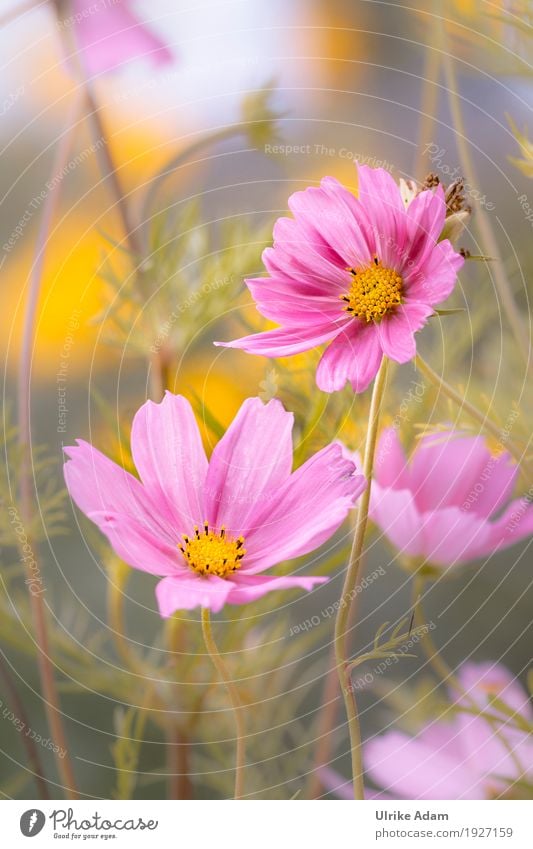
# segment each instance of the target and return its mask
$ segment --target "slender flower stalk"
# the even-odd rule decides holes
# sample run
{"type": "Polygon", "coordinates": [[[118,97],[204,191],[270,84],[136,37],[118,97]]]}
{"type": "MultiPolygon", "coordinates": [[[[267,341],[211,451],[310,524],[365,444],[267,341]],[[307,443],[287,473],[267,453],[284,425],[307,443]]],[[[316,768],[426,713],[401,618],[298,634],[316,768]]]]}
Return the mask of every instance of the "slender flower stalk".
{"type": "MultiPolygon", "coordinates": [[[[71,34],[65,33],[65,41],[71,53],[71,59],[75,68],[78,82],[86,100],[89,120],[92,125],[95,138],[99,142],[96,153],[102,175],[108,182],[116,202],[116,206],[132,260],[137,266],[135,270],[137,282],[146,300],[149,301],[150,293],[147,289],[143,265],[143,247],[139,228],[136,223],[113,156],[109,144],[99,105],[87,73],[82,54],[76,52],[76,44],[71,34]]],[[[164,363],[161,354],[157,352],[149,355],[149,374],[150,394],[153,400],[160,401],[166,388],[166,379],[164,363]]]]}
{"type": "Polygon", "coordinates": [[[123,604],[125,587],[129,573],[129,568],[121,564],[108,575],[107,586],[107,606],[108,616],[112,637],[117,654],[127,670],[144,679],[146,675],[146,670],[143,666],[142,660],[131,646],[126,636],[126,629],[123,604]]]}
{"type": "Polygon", "coordinates": [[[167,744],[166,748],[167,756],[167,766],[169,771],[168,784],[168,798],[176,800],[186,800],[192,798],[192,788],[189,775],[190,771],[189,754],[190,745],[187,740],[178,728],[175,726],[167,731],[167,744]]]}
{"type": "Polygon", "coordinates": [[[202,630],[206,648],[212,662],[225,685],[231,704],[234,715],[236,730],[235,786],[234,799],[243,799],[245,758],[245,723],[243,710],[237,690],[224,661],[218,649],[213,636],[209,608],[202,608],[202,630]]]}
{"type": "MultiPolygon", "coordinates": [[[[193,730],[185,726],[183,722],[178,723],[172,719],[165,729],[167,744],[166,749],[168,774],[168,799],[193,799],[193,789],[190,774],[190,763],[191,745],[187,735],[193,730]]],[[[168,667],[171,672],[176,669],[178,656],[184,651],[186,639],[186,631],[181,620],[177,617],[172,617],[167,620],[164,635],[168,653],[168,667]]],[[[170,688],[172,704],[177,704],[180,697],[180,684],[176,681],[170,688]]]]}
{"type": "MultiPolygon", "coordinates": [[[[82,52],[78,52],[76,42],[71,31],[62,29],[65,45],[70,53],[72,62],[80,89],[87,103],[89,121],[92,125],[96,138],[100,143],[97,147],[96,154],[104,179],[109,180],[121,220],[125,236],[131,253],[140,259],[140,242],[138,234],[113,156],[110,149],[98,102],[94,94],[93,87],[88,78],[86,63],[82,52]]],[[[54,0],[58,17],[60,17],[60,7],[58,0],[54,0]]]]}
{"type": "MultiPolygon", "coordinates": [[[[428,379],[463,411],[474,420],[480,423],[482,428],[501,443],[502,439],[502,429],[484,413],[471,403],[440,376],[418,353],[415,358],[415,365],[428,379]]],[[[533,472],[523,452],[509,440],[505,444],[511,454],[528,475],[529,479],[533,479],[533,472]]]]}
{"type": "MultiPolygon", "coordinates": [[[[124,590],[129,570],[121,564],[108,579],[108,616],[117,653],[127,670],[147,684],[146,695],[144,701],[144,710],[148,711],[152,705],[159,703],[156,682],[147,679],[147,669],[143,667],[142,659],[131,649],[125,636],[126,631],[123,606],[124,590]]],[[[192,789],[189,774],[189,747],[185,735],[172,723],[164,728],[167,741],[168,791],[168,799],[192,799],[192,789]]],[[[177,649],[174,644],[174,634],[172,626],[169,630],[169,651],[172,657],[177,649]]],[[[169,625],[173,626],[173,620],[169,620],[169,625]]]]}
{"type": "Polygon", "coordinates": [[[386,382],[388,359],[383,357],[373,388],[363,464],[363,474],[368,484],[359,501],[356,526],[351,554],[346,574],[335,626],[335,648],[338,672],[344,699],[348,720],[352,761],[352,773],[355,799],[364,799],[362,752],[360,729],[356,702],[347,665],[348,660],[347,651],[348,622],[351,604],[360,569],[362,551],[367,524],[371,490],[371,481],[381,408],[386,382]]]}
{"type": "MultiPolygon", "coordinates": [[[[479,223],[479,229],[486,251],[495,261],[491,267],[494,273],[494,281],[514,336],[526,363],[528,369],[531,364],[531,349],[530,338],[516,303],[504,269],[502,258],[489,215],[480,203],[476,209],[476,216],[479,223]]],[[[477,185],[475,166],[468,147],[466,129],[464,123],[458,94],[457,81],[452,55],[449,53],[444,25],[438,27],[443,46],[442,52],[445,78],[450,109],[455,129],[455,137],[462,169],[473,185],[477,185]]]]}
{"type": "Polygon", "coordinates": [[[320,795],[323,784],[320,770],[328,765],[330,760],[332,745],[332,733],[338,709],[338,676],[336,660],[335,646],[333,642],[328,657],[328,669],[326,674],[321,703],[321,713],[319,718],[317,736],[317,744],[314,759],[313,767],[308,776],[305,791],[305,798],[314,799],[320,795]]]}
{"type": "MultiPolygon", "coordinates": [[[[460,693],[467,696],[462,685],[453,671],[443,659],[428,631],[424,636],[421,642],[427,658],[438,678],[444,683],[455,688],[460,693]]],[[[422,599],[424,595],[424,591],[425,581],[423,575],[417,574],[413,580],[413,598],[412,605],[414,616],[414,624],[425,625],[427,621],[422,604],[422,599]]]]}
{"type": "MultiPolygon", "coordinates": [[[[59,196],[59,189],[49,191],[45,199],[37,238],[35,258],[30,275],[28,296],[25,309],[18,379],[18,407],[19,441],[21,452],[20,487],[20,504],[22,520],[29,527],[35,514],[31,475],[32,464],[30,402],[31,367],[36,317],[41,288],[47,243],[59,196]]],[[[78,798],[62,717],[49,647],[47,616],[42,595],[29,592],[31,610],[35,633],[40,680],[46,715],[52,737],[57,747],[56,762],[58,771],[68,797],[78,798]],[[66,753],[63,758],[59,754],[62,750],[66,753]]],[[[61,171],[66,160],[71,142],[71,129],[75,126],[79,108],[79,98],[75,97],[67,119],[66,130],[60,138],[52,166],[52,177],[61,171]]],[[[31,586],[32,573],[28,570],[28,586],[31,586]]],[[[33,550],[37,551],[35,541],[30,541],[33,550]]],[[[27,569],[31,570],[28,560],[27,569]]]]}
{"type": "MultiPolygon", "coordinates": [[[[321,713],[318,724],[317,735],[317,745],[314,757],[314,762],[306,783],[305,798],[311,799],[318,798],[324,786],[323,775],[323,770],[328,769],[328,765],[332,759],[332,752],[334,741],[333,733],[336,729],[336,725],[339,703],[338,685],[339,679],[336,658],[335,643],[333,640],[328,657],[328,669],[325,679],[321,701],[321,713]]],[[[357,594],[352,603],[347,623],[347,631],[351,630],[357,618],[359,596],[357,594]]],[[[357,515],[355,519],[354,528],[357,521],[357,515]]]]}
{"type": "MultiPolygon", "coordinates": [[[[97,140],[103,140],[104,144],[99,146],[97,152],[100,162],[101,170],[104,176],[108,181],[115,198],[123,229],[133,261],[138,263],[136,270],[136,277],[140,287],[143,291],[147,301],[151,294],[146,290],[144,270],[142,265],[143,257],[143,250],[139,231],[132,215],[126,194],[119,176],[117,167],[107,141],[106,132],[99,107],[89,83],[83,79],[89,111],[89,117],[94,129],[94,133],[97,140]]],[[[166,387],[165,367],[160,352],[150,354],[149,363],[149,373],[150,395],[153,400],[158,401],[163,397],[166,387]]]]}
{"type": "MultiPolygon", "coordinates": [[[[28,759],[28,766],[32,771],[39,794],[40,798],[45,799],[50,799],[50,795],[48,789],[43,768],[40,759],[35,742],[29,735],[23,732],[22,736],[28,759]]],[[[3,690],[7,692],[12,704],[13,710],[22,722],[25,730],[30,728],[23,702],[18,692],[9,670],[7,662],[0,652],[0,680],[3,685],[3,690]]]]}
{"type": "Polygon", "coordinates": [[[147,246],[147,237],[146,232],[155,203],[158,194],[167,177],[171,175],[189,159],[196,154],[206,148],[227,140],[238,134],[241,130],[230,125],[207,135],[203,135],[184,149],[180,151],[162,166],[151,179],[142,204],[141,214],[143,239],[145,250],[147,246]]]}
{"type": "Polygon", "coordinates": [[[413,173],[416,174],[420,152],[423,146],[432,136],[432,131],[435,121],[437,103],[439,74],[441,61],[440,55],[429,39],[425,49],[423,77],[423,86],[420,110],[420,119],[418,135],[418,144],[414,151],[415,159],[413,166],[413,173]]]}
{"type": "Polygon", "coordinates": [[[123,230],[131,252],[135,258],[140,259],[141,248],[137,230],[118,171],[114,158],[109,147],[107,135],[99,107],[91,86],[86,80],[81,80],[85,90],[85,95],[88,107],[88,116],[97,140],[103,140],[103,144],[99,145],[96,152],[104,178],[108,180],[113,194],[116,200],[117,209],[121,219],[123,230]]]}
{"type": "MultiPolygon", "coordinates": [[[[428,629],[421,641],[422,647],[429,663],[436,674],[438,679],[455,691],[473,712],[479,713],[479,709],[475,700],[464,686],[459,677],[444,660],[433,640],[428,629]]],[[[524,774],[524,769],[516,752],[501,730],[501,720],[482,711],[482,715],[508,752],[510,758],[514,765],[518,775],[524,774]]],[[[428,621],[423,609],[422,602],[424,591],[425,580],[422,575],[416,574],[413,581],[413,602],[414,624],[425,625],[428,621]]]]}

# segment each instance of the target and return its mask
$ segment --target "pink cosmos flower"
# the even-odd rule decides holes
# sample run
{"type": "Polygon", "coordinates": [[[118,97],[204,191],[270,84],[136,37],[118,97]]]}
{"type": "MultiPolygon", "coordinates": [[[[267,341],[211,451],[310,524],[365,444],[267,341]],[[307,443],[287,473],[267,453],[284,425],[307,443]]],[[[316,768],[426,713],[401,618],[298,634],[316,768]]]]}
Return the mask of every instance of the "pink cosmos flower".
{"type": "Polygon", "coordinates": [[[132,60],[146,58],[157,67],[173,60],[172,54],[163,41],[149,30],[130,10],[131,0],[101,0],[97,3],[87,0],[71,0],[72,24],[77,44],[81,54],[85,71],[91,76],[111,71],[132,60]]]}
{"type": "Polygon", "coordinates": [[[518,729],[517,725],[533,722],[533,712],[528,695],[507,669],[500,665],[489,663],[465,663],[458,675],[461,685],[471,699],[470,705],[463,696],[453,700],[470,712],[455,712],[450,720],[436,720],[427,725],[414,738],[398,731],[389,731],[365,744],[365,759],[368,776],[394,798],[411,799],[488,799],[512,793],[511,785],[520,779],[533,780],[533,740],[527,731],[518,729]],[[478,710],[489,709],[489,715],[499,717],[494,727],[480,714],[472,714],[472,701],[478,710]],[[506,705],[518,722],[489,702],[494,695],[506,705]]]}
{"type": "Polygon", "coordinates": [[[357,199],[333,177],[324,177],[319,188],[312,187],[289,197],[289,207],[295,218],[279,218],[274,228],[274,246],[264,251],[263,258],[269,277],[245,281],[260,313],[281,325],[278,329],[219,344],[273,357],[283,357],[309,350],[325,342],[329,343],[318,365],[316,378],[319,388],[327,392],[340,390],[349,380],[355,392],[364,392],[378,371],[383,355],[403,364],[413,358],[416,351],[414,334],[434,311],[433,307],[450,296],[463,260],[448,240],[438,241],[445,222],[446,208],[442,187],[423,191],[411,200],[404,201],[398,186],[387,171],[358,165],[358,195],[357,199]]]}
{"type": "Polygon", "coordinates": [[[191,406],[185,398],[167,392],[161,404],[146,402],[134,417],[131,436],[132,453],[139,480],[84,441],[64,450],[70,459],[64,469],[67,487],[75,503],[107,537],[117,554],[133,567],[162,577],[155,590],[161,615],[168,618],[174,611],[202,606],[218,612],[225,603],[242,604],[256,599],[273,590],[297,587],[309,590],[327,578],[262,575],[265,570],[278,563],[310,552],[326,541],[338,528],[366,485],[339,443],[328,445],[291,474],[293,416],[275,399],[264,405],[257,397],[245,401],[208,462],[191,406]]]}
{"type": "Polygon", "coordinates": [[[448,567],[482,557],[509,546],[533,533],[533,509],[530,498],[518,499],[510,502],[518,473],[518,467],[512,462],[509,454],[491,455],[482,436],[466,436],[452,430],[422,437],[408,464],[395,429],[391,428],[383,431],[377,447],[369,515],[391,543],[405,555],[441,567],[448,567]]]}

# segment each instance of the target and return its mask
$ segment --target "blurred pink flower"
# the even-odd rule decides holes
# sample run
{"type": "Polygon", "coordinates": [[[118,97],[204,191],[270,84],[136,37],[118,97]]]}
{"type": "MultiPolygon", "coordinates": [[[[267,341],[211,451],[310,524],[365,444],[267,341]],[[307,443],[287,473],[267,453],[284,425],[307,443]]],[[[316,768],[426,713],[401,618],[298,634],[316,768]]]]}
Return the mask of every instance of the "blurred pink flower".
{"type": "Polygon", "coordinates": [[[318,366],[316,377],[319,388],[328,392],[341,389],[349,380],[355,392],[364,392],[378,371],[383,355],[401,363],[411,360],[416,352],[414,333],[424,325],[434,306],[450,296],[463,260],[448,240],[438,241],[444,226],[446,208],[442,187],[421,192],[406,204],[396,183],[387,170],[358,166],[358,200],[333,177],[324,177],[319,188],[312,187],[289,197],[289,207],[295,218],[280,218],[274,228],[274,246],[264,251],[263,258],[269,277],[246,281],[260,314],[282,325],[277,329],[218,344],[272,357],[290,356],[329,342],[318,366]]]}
{"type": "Polygon", "coordinates": [[[364,477],[355,474],[355,464],[346,457],[340,443],[328,445],[291,474],[293,416],[275,399],[264,405],[257,397],[245,401],[208,462],[191,406],[185,398],[167,392],[160,405],[147,401],[134,416],[131,437],[132,454],[140,481],[84,441],[64,450],[70,459],[64,469],[67,487],[75,503],[107,537],[117,554],[132,567],[163,577],[155,589],[161,615],[168,618],[174,611],[202,606],[218,612],[225,603],[242,604],[256,599],[273,590],[297,587],[309,590],[327,578],[259,575],[274,564],[308,553],[322,544],[337,530],[365,486],[364,477]]]}
{"type": "Polygon", "coordinates": [[[138,19],[130,9],[131,0],[100,0],[96,3],[91,0],[71,0],[72,18],[72,26],[85,71],[91,76],[111,71],[132,60],[145,58],[157,67],[173,60],[172,53],[162,40],[138,19]]]}
{"type": "MultiPolygon", "coordinates": [[[[500,665],[487,662],[478,664],[467,663],[459,670],[458,677],[463,688],[480,712],[487,707],[491,716],[499,717],[494,727],[482,716],[468,712],[456,712],[450,721],[436,720],[427,725],[414,738],[398,731],[388,731],[365,744],[365,760],[367,772],[373,782],[384,789],[390,798],[413,799],[491,799],[506,794],[513,782],[524,778],[531,781],[533,777],[533,740],[528,732],[517,729],[512,717],[490,703],[491,697],[497,696],[520,721],[533,722],[533,713],[528,695],[507,669],[500,665]]],[[[452,695],[456,704],[471,710],[473,706],[462,696],[457,698],[452,695]]]]}
{"type": "Polygon", "coordinates": [[[519,470],[506,452],[496,456],[490,453],[482,436],[469,436],[450,430],[421,438],[408,464],[394,427],[381,433],[376,456],[370,506],[370,516],[391,543],[406,555],[443,568],[483,557],[517,542],[533,533],[533,508],[529,498],[518,499],[510,502],[519,470]]]}
{"type": "MultiPolygon", "coordinates": [[[[344,800],[354,800],[353,789],[353,784],[351,779],[346,779],[332,768],[324,766],[319,769],[319,775],[324,790],[344,800]]],[[[365,800],[383,800],[389,798],[383,793],[365,787],[365,800]]]]}

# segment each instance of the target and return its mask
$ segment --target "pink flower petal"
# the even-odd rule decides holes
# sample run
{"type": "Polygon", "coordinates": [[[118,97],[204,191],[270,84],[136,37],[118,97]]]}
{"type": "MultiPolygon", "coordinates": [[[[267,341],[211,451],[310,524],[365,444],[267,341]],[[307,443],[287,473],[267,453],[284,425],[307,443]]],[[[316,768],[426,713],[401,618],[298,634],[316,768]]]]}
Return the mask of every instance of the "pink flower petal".
{"type": "Polygon", "coordinates": [[[324,178],[320,188],[312,187],[293,194],[288,201],[289,208],[296,218],[303,221],[307,227],[319,233],[333,249],[337,256],[339,265],[350,266],[358,266],[367,264],[371,257],[369,246],[365,234],[352,210],[356,208],[352,201],[353,197],[342,185],[332,178],[324,178]]]}
{"type": "Polygon", "coordinates": [[[77,43],[82,54],[84,67],[90,76],[111,71],[134,59],[147,59],[157,66],[172,62],[172,54],[163,41],[154,34],[130,11],[125,0],[116,0],[103,4],[96,4],[90,0],[72,0],[72,9],[75,16],[74,26],[77,43]]]}
{"type": "Polygon", "coordinates": [[[390,173],[382,168],[374,168],[356,163],[358,182],[358,199],[360,204],[372,211],[375,218],[379,220],[383,207],[400,214],[404,216],[405,212],[399,187],[390,173]]]}
{"type": "Polygon", "coordinates": [[[405,268],[403,272],[406,293],[410,298],[434,305],[446,300],[453,290],[457,280],[457,274],[464,263],[464,258],[456,252],[449,241],[445,240],[433,246],[424,263],[405,268]]]}
{"type": "Polygon", "coordinates": [[[420,266],[426,263],[435,248],[444,226],[446,210],[443,187],[439,185],[435,191],[427,190],[418,194],[408,206],[407,215],[407,240],[406,249],[408,253],[410,262],[420,266]]]}
{"type": "Polygon", "coordinates": [[[315,293],[339,295],[345,290],[349,278],[346,265],[317,230],[301,219],[294,219],[282,217],[276,221],[273,232],[274,240],[274,247],[265,249],[263,253],[263,260],[266,268],[272,276],[289,278],[313,288],[315,293]]]}
{"type": "Polygon", "coordinates": [[[304,324],[324,326],[328,321],[344,324],[350,319],[342,308],[342,303],[337,293],[331,295],[323,294],[319,295],[310,290],[310,287],[287,278],[283,279],[274,278],[258,278],[245,281],[260,313],[266,318],[285,326],[297,329],[304,324]]]}
{"type": "Polygon", "coordinates": [[[343,388],[347,381],[350,381],[355,392],[362,392],[367,388],[376,375],[382,360],[382,349],[379,341],[379,337],[373,324],[366,324],[354,319],[340,331],[324,352],[317,368],[316,378],[318,387],[325,392],[332,392],[343,388]]]}
{"type": "Polygon", "coordinates": [[[368,773],[374,782],[385,789],[393,798],[418,800],[449,799],[485,799],[484,789],[479,777],[471,772],[467,765],[451,756],[445,748],[437,748],[427,743],[422,732],[416,739],[396,731],[390,731],[365,744],[365,763],[368,773]]]}
{"type": "Polygon", "coordinates": [[[451,431],[425,436],[418,444],[411,461],[411,475],[413,491],[419,508],[423,511],[448,506],[463,507],[469,511],[468,503],[474,504],[478,482],[484,471],[490,468],[491,456],[482,437],[469,437],[451,431]]]}
{"type": "Polygon", "coordinates": [[[499,511],[501,507],[507,504],[512,496],[519,470],[517,465],[513,462],[509,453],[506,452],[497,456],[489,455],[487,462],[482,471],[472,496],[469,501],[470,509],[474,510],[478,515],[488,517],[499,511]]]}
{"type": "Polygon", "coordinates": [[[139,410],[133,420],[131,438],[133,459],[144,485],[167,519],[172,522],[177,534],[190,533],[195,524],[201,524],[205,518],[205,508],[203,492],[207,469],[207,460],[193,412],[189,402],[183,397],[168,392],[159,404],[148,401],[139,410]]]}
{"type": "Polygon", "coordinates": [[[515,499],[497,520],[489,524],[490,534],[484,553],[489,553],[493,551],[497,551],[515,544],[527,538],[533,534],[533,506],[529,498],[515,499]]]}
{"type": "Polygon", "coordinates": [[[199,607],[208,609],[215,613],[222,609],[232,588],[232,582],[215,576],[204,577],[192,574],[188,576],[166,577],[156,585],[156,596],[161,616],[167,618],[178,610],[189,610],[199,607]]]}
{"type": "Polygon", "coordinates": [[[243,531],[247,552],[240,574],[258,572],[278,563],[307,553],[325,542],[339,527],[367,484],[361,475],[356,475],[354,463],[346,457],[341,444],[333,444],[318,452],[291,475],[272,495],[271,500],[265,502],[262,510],[257,511],[249,518],[254,523],[243,531]]]}
{"type": "Polygon", "coordinates": [[[480,711],[488,709],[491,715],[501,716],[501,723],[488,722],[481,716],[473,716],[468,713],[459,713],[457,719],[466,754],[479,773],[485,775],[488,786],[496,787],[499,792],[504,791],[509,783],[533,773],[533,741],[528,733],[515,728],[513,718],[509,713],[500,710],[491,702],[494,696],[509,707],[510,711],[528,722],[533,721],[533,711],[528,693],[506,668],[495,662],[465,663],[458,672],[460,682],[469,699],[457,693],[457,703],[471,708],[472,700],[480,711]],[[499,781],[496,776],[503,776],[507,781],[499,781]]]}
{"type": "Polygon", "coordinates": [[[177,541],[173,541],[165,534],[154,532],[153,527],[144,523],[139,519],[109,511],[88,513],[88,516],[106,536],[117,555],[129,565],[144,572],[161,576],[174,575],[185,571],[178,549],[177,541]]]}
{"type": "Polygon", "coordinates": [[[69,459],[64,466],[64,475],[70,495],[80,509],[86,514],[93,512],[111,509],[144,519],[149,519],[149,514],[144,506],[144,493],[142,485],[135,477],[83,440],[77,440],[77,445],[65,447],[64,451],[69,459]]]}
{"type": "Polygon", "coordinates": [[[424,304],[407,301],[395,309],[394,313],[383,318],[381,322],[375,326],[376,333],[379,337],[379,341],[384,354],[395,361],[401,363],[407,362],[414,358],[416,351],[415,332],[423,327],[427,319],[433,312],[432,306],[424,304]]]}
{"type": "Polygon", "coordinates": [[[325,790],[332,793],[342,799],[347,800],[354,800],[353,785],[352,781],[345,778],[331,768],[323,765],[319,770],[319,776],[325,790]]]}
{"type": "Polygon", "coordinates": [[[254,601],[271,591],[296,588],[310,591],[316,586],[328,581],[328,577],[307,576],[303,577],[293,576],[253,575],[242,572],[234,573],[231,580],[232,588],[227,599],[227,603],[239,605],[254,601]]]}
{"type": "Polygon", "coordinates": [[[383,265],[400,270],[405,253],[404,246],[407,235],[407,219],[399,187],[389,173],[383,169],[357,165],[358,181],[358,203],[361,219],[367,221],[366,230],[372,234],[372,252],[377,254],[383,265]]]}
{"type": "Polygon", "coordinates": [[[491,532],[490,525],[474,513],[466,513],[456,507],[444,507],[423,514],[423,529],[425,541],[425,555],[429,562],[443,566],[451,566],[458,563],[467,562],[480,556],[486,551],[491,532]]]}
{"type": "Polygon", "coordinates": [[[382,487],[375,481],[372,485],[371,493],[370,514],[372,521],[376,523],[393,545],[397,547],[401,553],[411,556],[420,556],[425,554],[425,545],[422,516],[418,512],[411,494],[408,490],[399,490],[382,487]]]}
{"type": "MultiPolygon", "coordinates": [[[[480,662],[482,663],[465,662],[456,673],[463,689],[467,692],[470,701],[474,700],[481,710],[488,707],[491,701],[491,697],[495,695],[516,713],[529,722],[533,722],[533,708],[528,694],[518,679],[503,665],[492,661],[480,662]]],[[[500,713],[492,704],[490,711],[492,715],[500,713]]],[[[458,695],[457,701],[463,703],[465,699],[458,695]]],[[[509,717],[502,713],[502,719],[506,721],[509,717]]]]}
{"type": "Polygon", "coordinates": [[[299,330],[281,328],[247,336],[230,342],[214,342],[216,346],[231,348],[240,348],[252,353],[270,357],[285,357],[306,351],[334,338],[341,331],[338,326],[328,323],[322,326],[313,325],[303,326],[299,330]]]}
{"type": "Polygon", "coordinates": [[[512,491],[517,472],[507,453],[494,458],[488,450],[484,438],[466,436],[450,431],[426,436],[419,443],[414,453],[410,468],[406,466],[396,433],[389,429],[382,436],[376,457],[376,481],[372,490],[370,515],[391,542],[407,554],[424,557],[428,562],[444,567],[487,556],[533,534],[533,507],[527,499],[514,501],[495,521],[489,519],[507,500],[512,491]]]}
{"type": "Polygon", "coordinates": [[[64,464],[64,476],[70,495],[80,510],[90,517],[94,513],[107,512],[116,512],[145,524],[155,535],[161,534],[168,540],[173,539],[173,529],[167,518],[136,478],[85,441],[77,440],[77,445],[64,448],[65,453],[70,459],[64,464]]]}
{"type": "Polygon", "coordinates": [[[374,471],[375,479],[381,487],[390,487],[394,489],[408,489],[410,482],[410,474],[405,453],[401,445],[396,428],[392,427],[383,430],[378,440],[374,465],[374,471]]]}
{"type": "Polygon", "coordinates": [[[85,442],[79,440],[77,446],[65,448],[65,452],[70,459],[64,465],[64,475],[69,493],[77,505],[99,528],[108,538],[117,554],[128,563],[136,568],[159,575],[172,574],[178,567],[177,538],[163,511],[161,511],[137,479],[85,442]]]}
{"type": "Polygon", "coordinates": [[[293,414],[286,412],[279,400],[272,400],[266,405],[257,397],[245,401],[225,434],[215,447],[210,462],[206,482],[206,517],[210,524],[218,529],[223,525],[231,532],[241,534],[249,521],[249,517],[263,507],[265,493],[283,484],[290,474],[292,466],[292,440],[293,414]]]}

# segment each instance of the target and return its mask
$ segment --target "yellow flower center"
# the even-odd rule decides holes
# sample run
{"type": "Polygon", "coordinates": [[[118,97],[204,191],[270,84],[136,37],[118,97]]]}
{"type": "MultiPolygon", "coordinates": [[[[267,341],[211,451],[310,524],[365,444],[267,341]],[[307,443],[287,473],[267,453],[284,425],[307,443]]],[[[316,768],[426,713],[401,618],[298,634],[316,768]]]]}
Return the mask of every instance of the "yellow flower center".
{"type": "Polygon", "coordinates": [[[201,575],[216,575],[220,577],[225,577],[239,568],[246,551],[243,547],[244,540],[242,536],[235,539],[226,536],[225,528],[221,527],[220,531],[210,530],[206,520],[201,533],[197,525],[194,529],[194,536],[183,535],[183,545],[179,546],[190,567],[201,575]]]}
{"type": "Polygon", "coordinates": [[[348,296],[342,294],[341,299],[346,302],[345,310],[355,317],[361,318],[368,323],[372,321],[378,322],[402,302],[402,278],[395,270],[383,267],[377,257],[374,257],[373,265],[360,269],[348,268],[353,278],[348,296]]]}

